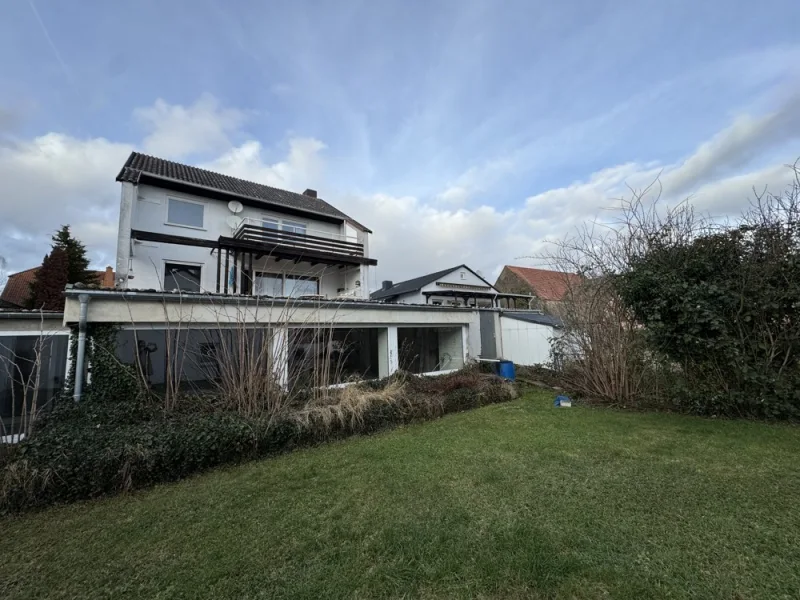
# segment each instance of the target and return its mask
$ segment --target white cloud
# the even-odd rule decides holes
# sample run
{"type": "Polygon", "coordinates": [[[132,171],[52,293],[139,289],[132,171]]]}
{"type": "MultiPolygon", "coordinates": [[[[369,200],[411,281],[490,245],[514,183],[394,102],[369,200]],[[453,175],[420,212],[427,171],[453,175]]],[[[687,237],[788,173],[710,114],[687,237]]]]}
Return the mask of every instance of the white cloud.
{"type": "MultiPolygon", "coordinates": [[[[38,263],[49,247],[49,237],[61,224],[71,224],[76,231],[116,222],[120,190],[113,180],[133,147],[126,144],[116,143],[101,138],[79,139],[61,134],[51,133],[31,140],[0,148],[0,253],[7,257],[10,269],[19,270],[38,263]]],[[[103,236],[94,236],[90,248],[103,248],[103,256],[107,255],[111,243],[116,236],[107,234],[103,236]]],[[[102,260],[96,251],[92,256],[97,261],[102,260]]]]}
{"type": "MultiPolygon", "coordinates": [[[[681,199],[680,194],[693,193],[697,206],[718,215],[734,214],[746,207],[753,185],[781,188],[792,174],[781,164],[749,165],[767,150],[782,149],[797,116],[788,107],[765,117],[742,117],[683,160],[663,165],[630,162],[604,168],[566,186],[539,191],[522,200],[507,199],[507,210],[473,202],[514,166],[510,161],[494,161],[475,166],[454,180],[440,182],[441,193],[427,198],[355,191],[354,185],[335,188],[325,174],[328,150],[322,141],[309,137],[289,138],[286,147],[268,147],[253,138],[233,146],[229,138],[243,123],[243,112],[225,109],[206,96],[188,108],[157,101],[154,106],[137,111],[137,116],[148,123],[148,133],[139,146],[159,154],[175,156],[198,151],[215,152],[217,157],[200,165],[238,177],[296,191],[314,186],[325,199],[374,230],[370,250],[380,263],[371,286],[377,286],[379,279],[401,280],[466,262],[490,279],[507,263],[532,264],[518,258],[537,254],[547,239],[560,238],[573,227],[589,219],[609,217],[617,198],[629,195],[628,187],[644,188],[660,174],[668,201],[681,199]],[[751,152],[750,144],[761,149],[751,152]]],[[[57,133],[49,134],[0,148],[0,254],[9,259],[9,271],[36,265],[49,246],[49,235],[62,223],[71,223],[76,233],[87,245],[97,268],[114,263],[119,187],[113,180],[134,145],[98,138],[80,139],[57,133]]],[[[787,153],[782,162],[795,159],[787,153]]]]}
{"type": "Polygon", "coordinates": [[[464,204],[471,197],[472,193],[470,190],[463,186],[458,185],[454,185],[449,187],[436,197],[441,201],[450,204],[464,204]]]}
{"type": "Polygon", "coordinates": [[[766,148],[778,146],[783,143],[800,138],[800,96],[794,94],[774,112],[758,116],[744,115],[737,117],[731,125],[698,147],[692,155],[669,172],[665,173],[662,182],[669,193],[674,194],[685,192],[714,178],[745,166],[752,160],[760,155],[766,148]]]}
{"type": "Polygon", "coordinates": [[[319,182],[324,171],[324,163],[321,153],[327,147],[321,141],[311,138],[291,138],[289,142],[289,152],[287,158],[274,164],[266,164],[263,154],[263,148],[260,142],[252,140],[229,150],[215,160],[208,163],[203,167],[236,177],[290,190],[300,191],[319,182]]]}
{"type": "Polygon", "coordinates": [[[465,205],[474,197],[492,187],[501,177],[514,170],[516,163],[512,158],[504,157],[468,169],[457,178],[455,182],[448,185],[445,190],[437,195],[436,199],[441,202],[454,205],[465,205]]]}
{"type": "Polygon", "coordinates": [[[294,90],[291,84],[284,82],[280,82],[270,85],[270,91],[274,94],[278,96],[283,96],[291,94],[294,90]]]}
{"type": "Polygon", "coordinates": [[[134,110],[134,116],[149,133],[142,142],[142,148],[147,153],[163,157],[179,159],[186,156],[222,151],[230,147],[231,143],[230,136],[237,133],[246,120],[247,113],[236,109],[222,108],[217,99],[209,94],[203,94],[192,106],[171,105],[161,99],[156,100],[153,106],[134,110]]]}

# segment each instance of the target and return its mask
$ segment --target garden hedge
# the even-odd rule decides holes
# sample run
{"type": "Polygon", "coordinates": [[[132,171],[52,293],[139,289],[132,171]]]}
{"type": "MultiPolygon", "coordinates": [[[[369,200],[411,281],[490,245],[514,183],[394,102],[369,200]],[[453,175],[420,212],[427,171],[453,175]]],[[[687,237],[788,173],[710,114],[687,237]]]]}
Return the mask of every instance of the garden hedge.
{"type": "MultiPolygon", "coordinates": [[[[92,401],[79,404],[66,403],[44,418],[37,432],[0,460],[0,511],[5,512],[102,496],[176,480],[212,467],[244,461],[355,434],[368,434],[395,426],[511,399],[514,394],[512,387],[499,378],[474,372],[428,379],[406,376],[402,389],[402,397],[392,402],[375,402],[355,419],[323,424],[314,420],[303,422],[291,413],[274,418],[248,419],[234,412],[184,410],[168,413],[141,400],[92,401]]],[[[385,380],[362,385],[367,389],[380,389],[390,382],[385,380]]]]}

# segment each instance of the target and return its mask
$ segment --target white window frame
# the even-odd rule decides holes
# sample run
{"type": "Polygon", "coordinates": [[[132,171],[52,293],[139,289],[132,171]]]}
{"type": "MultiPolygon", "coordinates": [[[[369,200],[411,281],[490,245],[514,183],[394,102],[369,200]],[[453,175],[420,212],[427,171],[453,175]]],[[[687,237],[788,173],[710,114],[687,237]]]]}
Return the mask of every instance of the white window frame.
{"type": "Polygon", "coordinates": [[[302,227],[303,231],[302,235],[307,235],[308,227],[307,223],[299,221],[283,220],[281,221],[281,228],[285,231],[289,231],[287,227],[291,228],[291,233],[297,234],[298,232],[293,230],[302,227]]]}
{"type": "Polygon", "coordinates": [[[321,291],[321,277],[314,275],[307,276],[283,273],[279,273],[267,271],[254,271],[253,278],[254,285],[257,278],[261,276],[272,276],[281,280],[281,293],[280,297],[286,297],[286,282],[287,278],[290,278],[306,280],[314,280],[317,284],[317,295],[320,295],[321,291]]]}
{"type": "Polygon", "coordinates": [[[200,288],[197,292],[191,292],[180,290],[181,293],[196,293],[204,291],[203,280],[203,276],[205,264],[181,260],[163,259],[162,262],[162,276],[161,287],[166,293],[166,280],[167,270],[166,268],[167,264],[179,265],[191,267],[196,267],[200,269],[200,276],[199,280],[200,288]]]}
{"type": "Polygon", "coordinates": [[[165,213],[164,224],[173,227],[179,227],[205,231],[206,230],[205,223],[205,211],[206,203],[173,195],[169,195],[165,204],[165,213]],[[170,222],[169,219],[169,204],[172,200],[203,206],[203,226],[201,227],[170,222]]]}
{"type": "Polygon", "coordinates": [[[308,276],[289,274],[284,274],[283,279],[283,293],[285,297],[290,297],[286,295],[286,283],[287,279],[291,279],[305,281],[315,281],[317,290],[316,289],[316,294],[302,294],[308,297],[308,295],[319,296],[320,294],[320,278],[317,276],[308,276]]]}
{"type": "Polygon", "coordinates": [[[280,231],[282,228],[281,220],[279,218],[268,216],[262,216],[261,221],[263,227],[266,222],[274,223],[276,226],[276,230],[280,231]]]}
{"type": "Polygon", "coordinates": [[[285,284],[285,275],[282,273],[278,273],[267,271],[254,271],[252,276],[253,278],[253,287],[255,288],[257,281],[259,277],[269,276],[279,278],[281,282],[281,295],[278,297],[282,297],[283,295],[285,284]]]}
{"type": "MultiPolygon", "coordinates": [[[[297,220],[285,219],[284,218],[271,215],[262,215],[261,220],[262,224],[266,221],[277,223],[278,226],[277,231],[288,231],[285,229],[287,221],[291,224],[289,227],[302,226],[304,229],[304,233],[300,235],[308,235],[309,223],[297,220]]],[[[292,233],[297,233],[293,231],[289,231],[292,233]]]]}

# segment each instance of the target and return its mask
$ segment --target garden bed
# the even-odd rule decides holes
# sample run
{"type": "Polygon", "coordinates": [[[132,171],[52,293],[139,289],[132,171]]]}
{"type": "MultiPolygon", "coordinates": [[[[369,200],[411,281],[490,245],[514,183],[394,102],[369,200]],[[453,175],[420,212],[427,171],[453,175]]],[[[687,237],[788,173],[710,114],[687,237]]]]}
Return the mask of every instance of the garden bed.
{"type": "Polygon", "coordinates": [[[254,415],[218,407],[211,399],[199,396],[188,398],[169,411],[151,399],[94,399],[81,404],[66,403],[42,420],[33,436],[0,457],[0,511],[10,511],[113,494],[175,480],[223,464],[240,462],[352,435],[367,434],[409,422],[425,420],[514,398],[514,388],[500,379],[473,368],[438,377],[418,377],[400,373],[382,381],[357,383],[276,411],[263,411],[254,415]]]}

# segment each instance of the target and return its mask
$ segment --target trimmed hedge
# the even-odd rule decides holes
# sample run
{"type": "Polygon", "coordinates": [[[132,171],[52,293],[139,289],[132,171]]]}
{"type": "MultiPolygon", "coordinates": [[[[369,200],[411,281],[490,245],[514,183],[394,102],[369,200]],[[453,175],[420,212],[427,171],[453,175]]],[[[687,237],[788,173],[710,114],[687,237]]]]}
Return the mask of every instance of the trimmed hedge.
{"type": "MultiPolygon", "coordinates": [[[[304,422],[291,413],[274,419],[249,419],[232,412],[183,412],[167,413],[138,401],[111,401],[64,404],[44,419],[35,435],[17,446],[0,467],[0,510],[5,512],[102,496],[176,480],[212,467],[244,461],[355,434],[368,434],[402,424],[509,400],[514,396],[513,387],[496,377],[471,372],[424,379],[403,376],[402,395],[393,401],[371,403],[354,419],[335,420],[324,424],[314,419],[304,422]]],[[[384,389],[394,378],[362,385],[366,391],[384,389]]]]}

